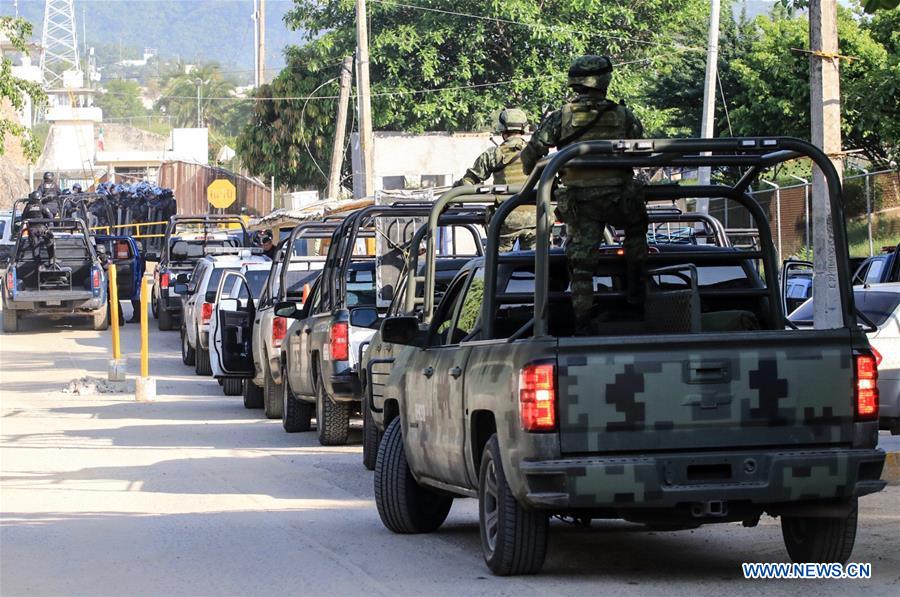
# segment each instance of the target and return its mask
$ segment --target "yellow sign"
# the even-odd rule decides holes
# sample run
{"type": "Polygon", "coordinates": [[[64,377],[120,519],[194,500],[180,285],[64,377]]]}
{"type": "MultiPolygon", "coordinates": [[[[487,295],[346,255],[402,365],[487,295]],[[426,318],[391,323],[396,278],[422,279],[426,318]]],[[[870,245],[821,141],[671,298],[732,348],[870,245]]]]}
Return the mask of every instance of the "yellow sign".
{"type": "Polygon", "coordinates": [[[231,182],[225,179],[219,179],[212,182],[207,189],[207,200],[213,207],[223,209],[232,205],[236,199],[236,188],[231,182]]]}

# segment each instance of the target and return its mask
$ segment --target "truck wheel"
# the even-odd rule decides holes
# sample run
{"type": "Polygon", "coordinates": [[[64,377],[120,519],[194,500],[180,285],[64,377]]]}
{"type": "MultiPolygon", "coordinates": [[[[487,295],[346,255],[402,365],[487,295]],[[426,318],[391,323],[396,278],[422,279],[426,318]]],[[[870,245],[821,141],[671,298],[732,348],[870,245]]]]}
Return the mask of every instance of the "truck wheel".
{"type": "Polygon", "coordinates": [[[316,413],[318,437],[320,444],[324,446],[337,445],[344,445],[348,442],[350,423],[350,403],[336,402],[326,393],[320,373],[317,377],[316,390],[316,413]]]}
{"type": "Polygon", "coordinates": [[[264,374],[264,380],[263,397],[265,413],[266,417],[270,419],[277,419],[282,418],[282,399],[281,390],[272,377],[267,368],[264,374]]]}
{"type": "Polygon", "coordinates": [[[364,392],[362,409],[363,421],[363,465],[369,470],[374,470],[376,462],[378,449],[382,434],[377,428],[371,412],[371,399],[368,395],[368,392],[364,392]]]}
{"type": "Polygon", "coordinates": [[[243,401],[245,409],[259,409],[263,408],[263,394],[262,389],[253,382],[252,379],[247,379],[243,388],[243,401]]]}
{"type": "Polygon", "coordinates": [[[19,317],[15,310],[4,307],[3,312],[3,329],[5,333],[14,333],[18,332],[19,322],[19,317]]]}
{"type": "Polygon", "coordinates": [[[313,415],[314,405],[308,401],[298,398],[291,390],[288,380],[285,378],[282,384],[282,422],[284,430],[289,433],[300,432],[305,432],[311,430],[311,420],[313,415]]]}
{"type": "Polygon", "coordinates": [[[186,332],[183,327],[181,330],[181,352],[183,364],[187,366],[194,366],[195,364],[196,354],[194,349],[189,344],[186,332]]]}
{"type": "Polygon", "coordinates": [[[198,346],[195,350],[196,354],[195,357],[195,374],[202,376],[208,376],[212,374],[209,352],[198,346]]]}
{"type": "Polygon", "coordinates": [[[515,498],[506,480],[500,456],[499,444],[496,434],[489,439],[482,456],[479,478],[479,525],[484,557],[488,566],[495,575],[535,574],[540,570],[545,558],[548,539],[548,516],[543,512],[525,509],[515,498]]]}
{"type": "Polygon", "coordinates": [[[233,396],[241,395],[243,391],[243,384],[244,380],[241,378],[224,378],[222,386],[224,395],[233,396]]]}
{"type": "Polygon", "coordinates": [[[173,320],[173,315],[166,309],[160,306],[158,312],[158,329],[162,331],[168,331],[174,329],[173,320]]]}
{"type": "Polygon", "coordinates": [[[152,298],[151,303],[151,308],[152,314],[154,319],[158,319],[158,301],[154,298],[152,298]]]}
{"type": "Polygon", "coordinates": [[[103,307],[93,312],[92,317],[92,326],[94,330],[99,331],[105,330],[109,328],[109,305],[107,302],[103,307]]]}
{"type": "Polygon", "coordinates": [[[386,430],[382,441],[378,449],[374,478],[374,492],[379,515],[384,525],[393,532],[403,534],[426,533],[437,530],[446,519],[453,501],[452,497],[434,492],[418,484],[410,472],[406,457],[399,417],[393,420],[386,430]]]}
{"type": "Polygon", "coordinates": [[[781,521],[782,532],[785,545],[792,561],[800,563],[806,562],[819,563],[845,563],[849,558],[854,547],[857,525],[858,512],[856,499],[854,497],[851,512],[843,518],[806,517],[800,516],[782,516],[781,521]]]}

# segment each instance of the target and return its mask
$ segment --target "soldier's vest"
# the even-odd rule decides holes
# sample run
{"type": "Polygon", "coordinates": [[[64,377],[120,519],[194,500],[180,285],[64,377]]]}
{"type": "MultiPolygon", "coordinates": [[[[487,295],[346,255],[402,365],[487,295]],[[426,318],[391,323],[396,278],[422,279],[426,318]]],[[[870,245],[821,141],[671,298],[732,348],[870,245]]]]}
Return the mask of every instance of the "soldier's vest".
{"type": "Polygon", "coordinates": [[[528,176],[525,172],[520,155],[526,144],[522,137],[513,137],[496,148],[499,163],[493,173],[493,183],[499,185],[521,185],[527,180],[528,176]]]}
{"type": "MultiPolygon", "coordinates": [[[[562,107],[561,138],[558,148],[577,142],[597,140],[613,140],[625,138],[628,134],[628,112],[624,106],[606,99],[581,98],[577,101],[569,102],[562,107]]],[[[623,186],[633,178],[633,171],[629,169],[600,169],[570,168],[562,171],[561,176],[565,185],[572,187],[614,186],[623,186]]]]}

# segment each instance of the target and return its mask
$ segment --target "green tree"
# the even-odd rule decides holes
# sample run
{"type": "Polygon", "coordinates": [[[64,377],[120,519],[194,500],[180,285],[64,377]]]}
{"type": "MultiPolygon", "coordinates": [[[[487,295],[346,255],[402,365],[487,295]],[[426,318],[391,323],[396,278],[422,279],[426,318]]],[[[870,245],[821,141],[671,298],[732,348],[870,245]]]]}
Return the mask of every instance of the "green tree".
{"type": "Polygon", "coordinates": [[[120,80],[113,80],[105,85],[105,92],[98,95],[95,99],[95,105],[103,110],[104,119],[118,119],[142,116],[146,115],[147,111],[141,100],[142,89],[136,81],[120,80]]]}
{"type": "MultiPolygon", "coordinates": [[[[36,108],[46,103],[46,96],[39,85],[13,76],[11,61],[4,56],[0,62],[0,101],[8,103],[17,111],[25,107],[28,97],[36,108]]],[[[32,134],[26,127],[13,120],[0,117],[0,156],[4,151],[5,141],[8,136],[19,138],[25,154],[32,162],[38,158],[41,148],[32,134]]],[[[0,29],[16,50],[24,54],[28,53],[26,42],[31,37],[32,25],[23,19],[4,16],[0,18],[0,29]]]]}
{"type": "MultiPolygon", "coordinates": [[[[557,105],[567,96],[566,73],[572,57],[586,53],[610,53],[619,64],[610,96],[628,100],[649,129],[661,128],[669,117],[640,102],[645,81],[676,55],[703,47],[703,23],[709,15],[705,0],[645,0],[637,4],[612,0],[411,0],[380,0],[369,3],[373,125],[378,130],[427,131],[485,130],[492,124],[495,113],[507,105],[521,105],[536,122],[547,107],[557,105]]],[[[305,143],[319,160],[317,145],[329,147],[335,100],[312,100],[303,112],[303,102],[267,102],[274,105],[257,105],[254,125],[274,136],[245,128],[240,147],[253,152],[246,164],[259,175],[286,168],[286,178],[298,185],[324,187],[325,179],[309,162],[305,143]],[[297,133],[299,113],[304,112],[303,133],[297,133]],[[296,163],[296,175],[283,162],[296,163]]],[[[355,3],[351,0],[295,0],[295,8],[285,19],[305,37],[305,45],[288,53],[289,64],[270,88],[262,88],[259,96],[308,93],[336,74],[342,56],[353,54],[355,46],[355,3]]],[[[336,85],[323,87],[322,94],[335,96],[336,85]]]]}
{"type": "Polygon", "coordinates": [[[198,81],[200,90],[201,100],[200,105],[202,120],[209,127],[221,128],[228,124],[229,105],[241,99],[234,95],[235,85],[233,80],[224,76],[218,64],[203,64],[194,69],[188,74],[182,71],[163,80],[161,96],[155,106],[171,117],[174,125],[180,127],[190,127],[197,125],[197,103],[198,81]]]}

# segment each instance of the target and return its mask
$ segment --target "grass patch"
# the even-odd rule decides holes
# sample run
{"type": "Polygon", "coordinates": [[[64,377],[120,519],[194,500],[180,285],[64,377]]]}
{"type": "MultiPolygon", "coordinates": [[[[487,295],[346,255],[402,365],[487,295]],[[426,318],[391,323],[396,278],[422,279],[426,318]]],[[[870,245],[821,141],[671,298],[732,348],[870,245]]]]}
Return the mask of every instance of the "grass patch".
{"type": "MultiPolygon", "coordinates": [[[[874,216],[872,224],[874,250],[876,254],[881,252],[882,246],[897,246],[900,242],[900,211],[896,211],[874,216]]],[[[864,257],[869,255],[869,249],[867,231],[867,221],[864,217],[851,219],[847,224],[849,251],[851,257],[864,257]]]]}

